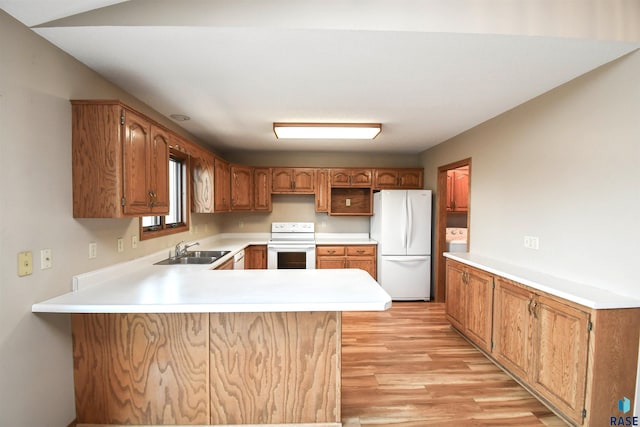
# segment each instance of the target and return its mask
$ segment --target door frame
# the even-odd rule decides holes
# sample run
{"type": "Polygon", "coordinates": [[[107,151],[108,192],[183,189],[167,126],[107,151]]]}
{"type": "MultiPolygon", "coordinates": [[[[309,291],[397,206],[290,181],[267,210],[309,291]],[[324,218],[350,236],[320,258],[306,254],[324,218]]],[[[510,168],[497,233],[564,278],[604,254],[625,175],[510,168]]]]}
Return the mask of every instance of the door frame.
{"type": "MultiPolygon", "coordinates": [[[[465,166],[469,166],[469,188],[471,188],[471,157],[438,167],[437,182],[436,205],[436,220],[435,263],[434,279],[435,283],[434,296],[435,302],[446,302],[446,277],[445,273],[446,263],[445,258],[442,254],[446,249],[446,230],[447,208],[447,196],[448,192],[447,183],[447,171],[465,166]]],[[[470,219],[471,205],[469,200],[467,216],[467,250],[470,251],[470,219]]]]}

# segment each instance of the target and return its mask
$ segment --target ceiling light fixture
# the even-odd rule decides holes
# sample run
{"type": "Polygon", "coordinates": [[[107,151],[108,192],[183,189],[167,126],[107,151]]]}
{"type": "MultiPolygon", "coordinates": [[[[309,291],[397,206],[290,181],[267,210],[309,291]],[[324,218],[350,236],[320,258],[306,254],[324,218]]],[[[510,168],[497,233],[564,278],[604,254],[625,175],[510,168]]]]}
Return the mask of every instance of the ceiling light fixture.
{"type": "Polygon", "coordinates": [[[273,123],[273,129],[275,134],[278,139],[374,139],[381,131],[381,124],[369,123],[273,123]]]}
{"type": "Polygon", "coordinates": [[[189,121],[190,119],[190,117],[186,115],[180,114],[171,114],[170,117],[176,121],[182,122],[185,121],[189,121]]]}

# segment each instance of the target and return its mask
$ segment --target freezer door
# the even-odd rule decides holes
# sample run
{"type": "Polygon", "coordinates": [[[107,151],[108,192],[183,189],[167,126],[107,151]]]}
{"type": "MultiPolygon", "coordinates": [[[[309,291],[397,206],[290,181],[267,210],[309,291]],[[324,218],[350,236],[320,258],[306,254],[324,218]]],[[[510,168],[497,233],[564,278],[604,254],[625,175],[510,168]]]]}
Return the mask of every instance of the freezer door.
{"type": "Polygon", "coordinates": [[[430,300],[430,293],[431,289],[430,278],[430,266],[431,262],[429,256],[381,256],[378,267],[378,280],[383,289],[391,296],[393,300],[430,300]]]}
{"type": "Polygon", "coordinates": [[[407,224],[407,255],[430,255],[431,251],[431,211],[432,207],[431,192],[427,190],[409,190],[407,193],[407,224]]]}
{"type": "Polygon", "coordinates": [[[380,207],[379,212],[374,212],[374,216],[379,214],[380,226],[379,251],[383,255],[406,255],[407,233],[407,229],[408,225],[406,191],[390,190],[382,190],[380,193],[380,207]]]}

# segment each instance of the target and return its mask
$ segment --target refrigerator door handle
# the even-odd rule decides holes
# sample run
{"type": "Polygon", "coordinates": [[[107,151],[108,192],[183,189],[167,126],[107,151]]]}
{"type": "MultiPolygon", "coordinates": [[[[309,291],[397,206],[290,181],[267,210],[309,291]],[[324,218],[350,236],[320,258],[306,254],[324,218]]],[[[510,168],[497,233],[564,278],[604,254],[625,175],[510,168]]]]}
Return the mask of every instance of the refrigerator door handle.
{"type": "Polygon", "coordinates": [[[411,244],[411,235],[413,228],[413,221],[412,212],[413,208],[411,200],[407,192],[406,200],[407,198],[407,215],[408,219],[407,238],[407,243],[406,247],[408,248],[411,244]]]}
{"type": "Polygon", "coordinates": [[[402,228],[401,232],[402,238],[402,246],[405,250],[407,247],[407,240],[408,226],[407,222],[408,218],[407,209],[407,201],[406,192],[405,195],[403,202],[402,228]]]}

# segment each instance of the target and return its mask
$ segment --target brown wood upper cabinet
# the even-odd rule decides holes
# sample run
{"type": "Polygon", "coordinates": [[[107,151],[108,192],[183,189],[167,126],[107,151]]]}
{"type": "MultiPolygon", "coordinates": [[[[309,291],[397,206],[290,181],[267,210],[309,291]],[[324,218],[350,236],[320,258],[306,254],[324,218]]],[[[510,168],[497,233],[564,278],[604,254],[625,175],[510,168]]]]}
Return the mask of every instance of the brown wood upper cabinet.
{"type": "Polygon", "coordinates": [[[448,189],[447,206],[447,210],[453,212],[468,212],[469,182],[469,176],[468,167],[465,169],[458,169],[447,171],[447,185],[448,189]]]}
{"type": "Polygon", "coordinates": [[[315,212],[329,212],[329,170],[327,169],[316,169],[316,178],[315,201],[315,212]]]}
{"type": "Polygon", "coordinates": [[[204,149],[198,149],[192,153],[191,162],[192,188],[192,212],[199,213],[214,213],[214,168],[215,156],[204,149]]]}
{"type": "Polygon", "coordinates": [[[72,162],[73,184],[73,215],[77,218],[114,218],[131,216],[160,215],[169,213],[168,195],[169,191],[168,169],[169,165],[169,132],[143,115],[134,111],[118,101],[96,101],[74,100],[72,104],[72,162]]]}
{"type": "Polygon", "coordinates": [[[218,157],[215,157],[214,164],[214,211],[217,212],[229,211],[231,206],[230,201],[230,167],[229,163],[218,157]]]}
{"type": "Polygon", "coordinates": [[[311,168],[272,168],[272,193],[286,194],[290,193],[313,194],[315,191],[315,169],[311,168]]]}
{"type": "Polygon", "coordinates": [[[373,174],[371,169],[356,169],[349,168],[345,169],[331,169],[331,187],[371,187],[373,180],[372,178],[373,174]]]}
{"type": "Polygon", "coordinates": [[[271,212],[272,208],[271,190],[272,186],[271,182],[272,176],[270,168],[262,167],[253,168],[253,183],[254,187],[253,189],[254,193],[253,202],[254,202],[253,209],[255,211],[260,211],[271,212]]]}
{"type": "Polygon", "coordinates": [[[253,185],[254,187],[253,176],[253,170],[250,166],[235,165],[231,165],[230,172],[231,181],[230,182],[231,187],[230,191],[231,203],[231,211],[249,211],[253,209],[254,201],[253,203],[254,196],[253,185]]]}
{"type": "Polygon", "coordinates": [[[375,190],[386,189],[423,189],[423,168],[380,168],[375,170],[373,187],[375,190]]]}

